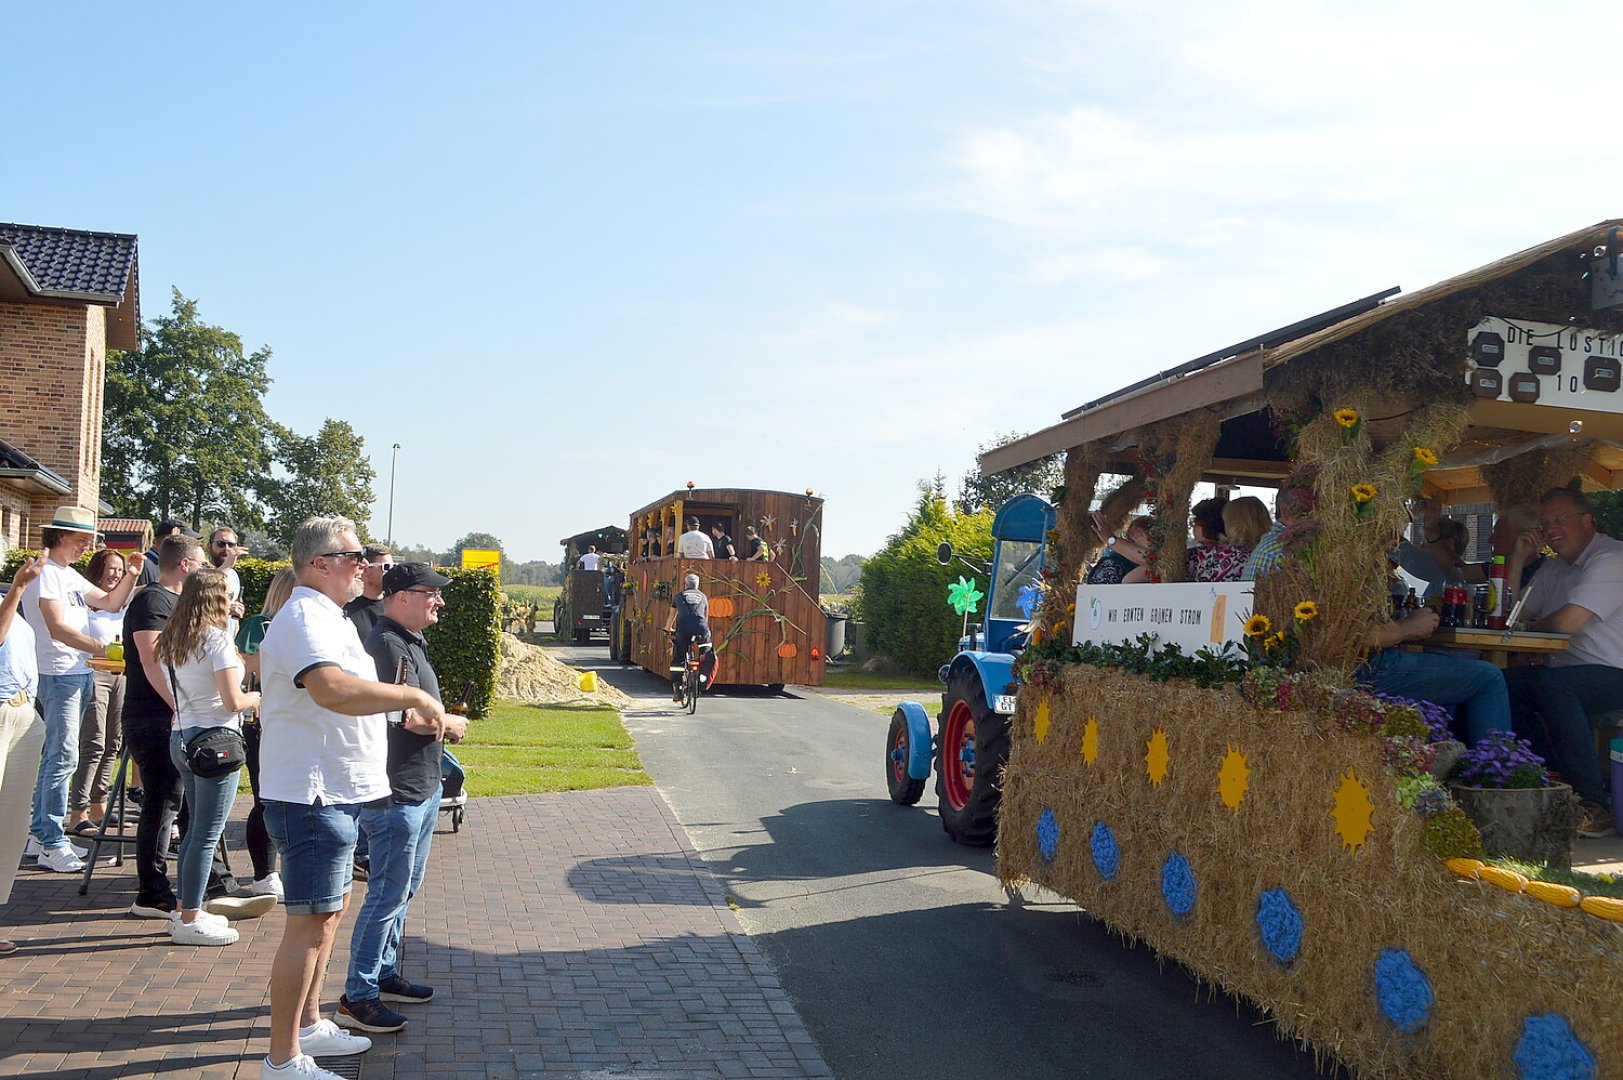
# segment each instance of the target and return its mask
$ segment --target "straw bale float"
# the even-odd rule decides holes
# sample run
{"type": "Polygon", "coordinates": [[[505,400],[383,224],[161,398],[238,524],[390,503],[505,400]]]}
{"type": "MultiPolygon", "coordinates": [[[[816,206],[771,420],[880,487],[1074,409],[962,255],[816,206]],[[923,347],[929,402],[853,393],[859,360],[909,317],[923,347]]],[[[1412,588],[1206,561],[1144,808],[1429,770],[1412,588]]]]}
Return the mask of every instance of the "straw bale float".
{"type": "Polygon", "coordinates": [[[1304,1040],[1362,1076],[1449,1077],[1623,1077],[1623,904],[1483,865],[1473,823],[1430,773],[1436,754],[1433,712],[1427,704],[1379,699],[1358,686],[1391,610],[1388,556],[1421,498],[1485,536],[1490,508],[1531,507],[1551,487],[1611,491],[1623,477],[1623,295],[1618,222],[1602,222],[1409,295],[1381,294],[1200,359],[1070,413],[1058,424],[983,456],[988,474],[1064,451],[1065,485],[1048,545],[1048,587],[1014,671],[1020,683],[1003,767],[996,843],[1000,876],[1011,889],[1036,884],[1071,898],[1111,927],[1270,1011],[1282,1033],[1304,1040]],[[1310,492],[1282,539],[1277,569],[1246,582],[1185,581],[1191,490],[1201,481],[1310,492]],[[1143,505],[1154,519],[1149,584],[1086,586],[1080,576],[1103,539],[1089,515],[1098,499],[1114,533],[1143,505]]]}

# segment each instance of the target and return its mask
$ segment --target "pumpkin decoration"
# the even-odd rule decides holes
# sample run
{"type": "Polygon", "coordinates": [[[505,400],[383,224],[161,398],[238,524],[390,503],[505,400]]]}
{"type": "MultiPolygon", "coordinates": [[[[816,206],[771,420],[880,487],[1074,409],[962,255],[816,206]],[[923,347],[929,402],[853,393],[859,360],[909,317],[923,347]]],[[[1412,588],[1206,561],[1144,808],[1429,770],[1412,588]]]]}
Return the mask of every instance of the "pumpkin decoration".
{"type": "Polygon", "coordinates": [[[725,618],[735,615],[735,606],[734,599],[730,597],[714,597],[709,600],[709,615],[725,618]]]}
{"type": "Polygon", "coordinates": [[[795,642],[785,641],[778,646],[776,651],[778,656],[785,659],[794,658],[798,653],[798,646],[795,642]]]}

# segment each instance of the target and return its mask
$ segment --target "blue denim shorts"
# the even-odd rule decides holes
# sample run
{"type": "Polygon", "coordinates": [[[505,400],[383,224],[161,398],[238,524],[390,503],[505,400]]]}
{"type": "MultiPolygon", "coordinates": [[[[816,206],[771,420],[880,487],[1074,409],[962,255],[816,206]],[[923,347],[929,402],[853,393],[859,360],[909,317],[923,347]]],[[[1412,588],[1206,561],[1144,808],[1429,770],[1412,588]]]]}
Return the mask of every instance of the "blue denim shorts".
{"type": "Polygon", "coordinates": [[[325,914],[341,910],[352,887],[354,850],[358,833],[359,804],[312,805],[264,799],[264,823],[281,856],[281,876],[284,892],[283,909],[290,915],[325,914]]]}

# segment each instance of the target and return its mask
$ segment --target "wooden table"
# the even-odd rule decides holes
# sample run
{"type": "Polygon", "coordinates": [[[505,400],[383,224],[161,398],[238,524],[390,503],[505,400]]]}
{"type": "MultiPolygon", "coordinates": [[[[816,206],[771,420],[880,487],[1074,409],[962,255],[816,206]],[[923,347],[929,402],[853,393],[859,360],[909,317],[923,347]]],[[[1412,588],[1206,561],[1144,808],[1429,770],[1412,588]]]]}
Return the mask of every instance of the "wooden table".
{"type": "Polygon", "coordinates": [[[1567,650],[1570,636],[1564,634],[1523,631],[1512,632],[1461,628],[1440,628],[1417,644],[1479,650],[1483,658],[1501,668],[1507,667],[1510,653],[1551,654],[1567,650]]]}

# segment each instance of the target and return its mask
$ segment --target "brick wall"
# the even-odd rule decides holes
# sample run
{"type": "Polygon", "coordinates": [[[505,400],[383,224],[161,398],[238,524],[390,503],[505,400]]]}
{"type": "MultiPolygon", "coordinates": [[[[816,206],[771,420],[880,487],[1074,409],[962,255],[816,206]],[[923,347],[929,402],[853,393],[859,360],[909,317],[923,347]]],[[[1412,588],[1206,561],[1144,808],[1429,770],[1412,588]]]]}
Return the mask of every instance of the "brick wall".
{"type": "Polygon", "coordinates": [[[93,509],[98,506],[101,453],[102,403],[105,373],[105,310],[99,307],[0,303],[0,436],[63,477],[74,488],[71,497],[33,496],[28,512],[30,529],[16,541],[32,547],[39,542],[38,527],[49,520],[57,504],[70,501],[93,509]]]}

